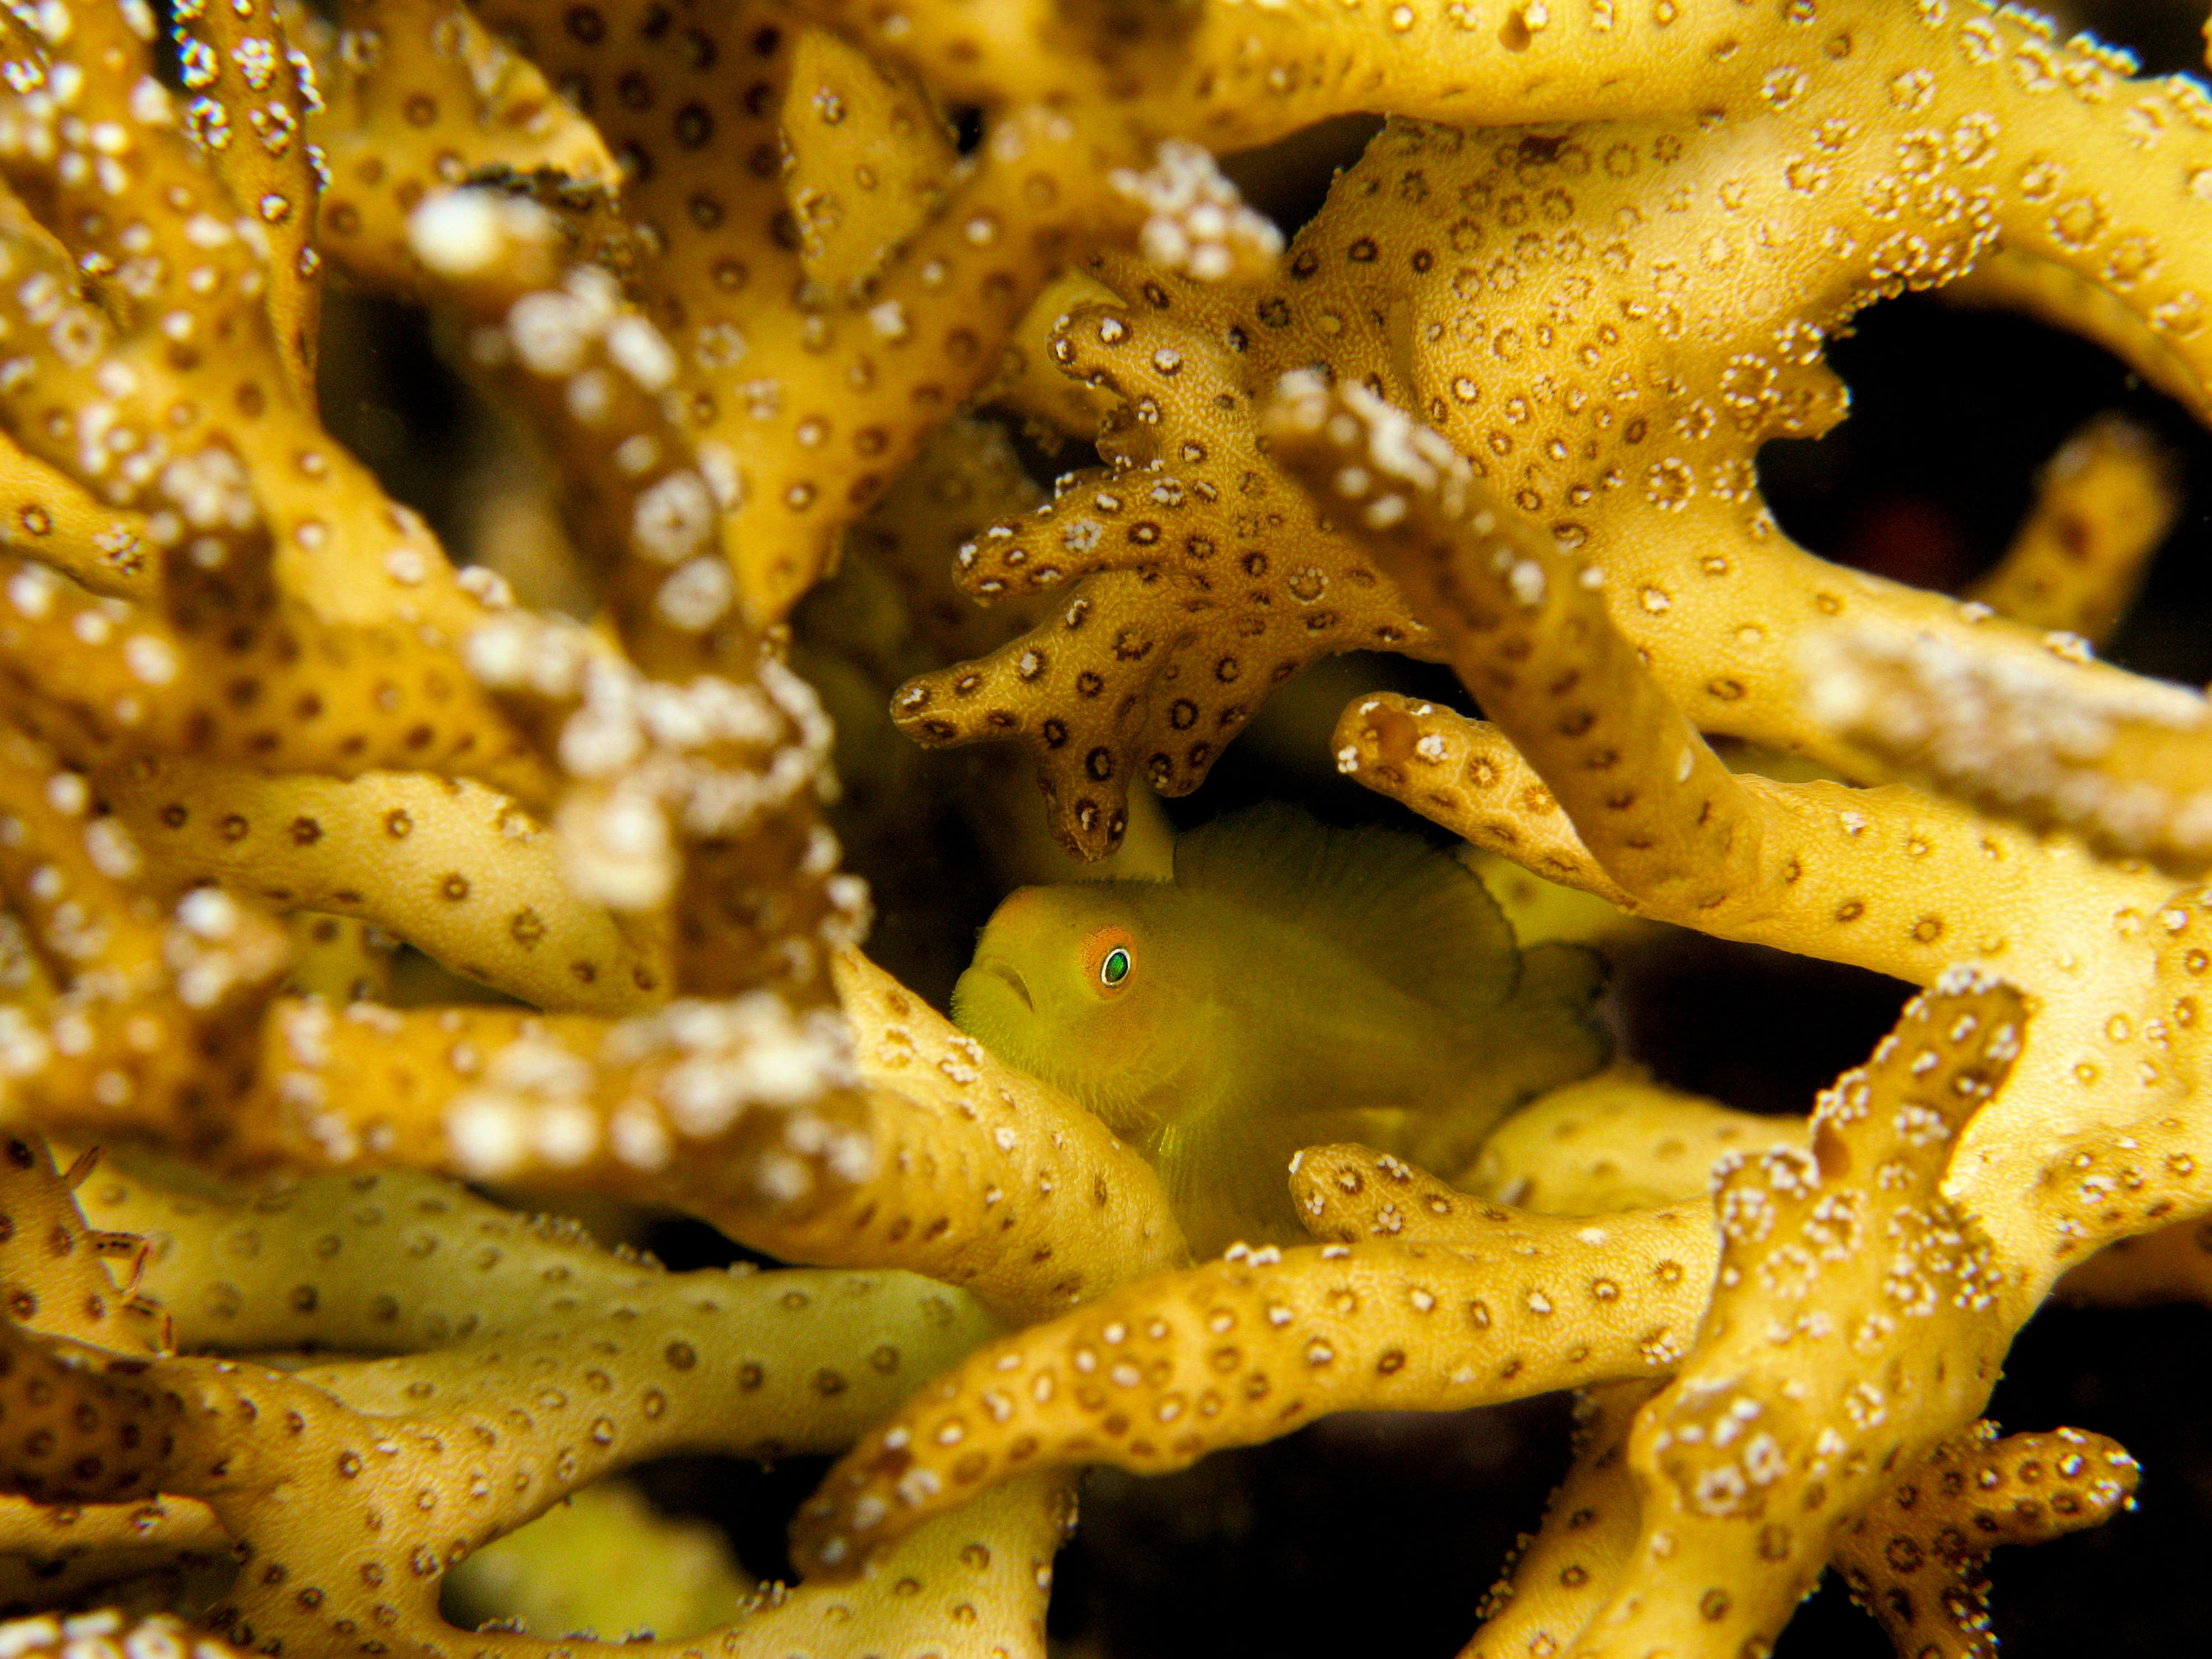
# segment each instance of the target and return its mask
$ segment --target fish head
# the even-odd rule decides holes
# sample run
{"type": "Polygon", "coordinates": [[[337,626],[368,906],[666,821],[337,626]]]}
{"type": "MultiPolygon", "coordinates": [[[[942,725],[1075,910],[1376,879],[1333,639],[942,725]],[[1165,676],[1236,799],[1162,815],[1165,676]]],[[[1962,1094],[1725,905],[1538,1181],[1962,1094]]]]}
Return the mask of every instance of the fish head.
{"type": "Polygon", "coordinates": [[[954,987],[953,1019],[999,1058],[1060,1087],[1095,1109],[1139,1097],[1161,1082],[1164,1047],[1171,1037],[1176,1002],[1172,953],[1145,899],[1163,890],[1156,884],[1102,882],[1020,889],[1002,902],[983,929],[973,962],[954,987]]]}

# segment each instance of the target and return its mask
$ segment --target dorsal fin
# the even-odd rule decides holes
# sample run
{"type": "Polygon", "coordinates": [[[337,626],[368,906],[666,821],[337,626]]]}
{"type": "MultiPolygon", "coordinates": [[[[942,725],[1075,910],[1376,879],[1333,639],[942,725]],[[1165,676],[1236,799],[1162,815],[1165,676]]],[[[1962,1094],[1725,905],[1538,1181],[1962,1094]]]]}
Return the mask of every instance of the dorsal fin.
{"type": "Polygon", "coordinates": [[[1176,886],[1235,903],[1320,936],[1409,996],[1458,1017],[1486,1013],[1511,997],[1520,976],[1519,954],[1510,923],[1480,879],[1455,860],[1413,835],[1385,828],[1338,829],[1324,825],[1299,809],[1279,803],[1264,803],[1224,817],[1177,838],[1174,857],[1176,886]]]}

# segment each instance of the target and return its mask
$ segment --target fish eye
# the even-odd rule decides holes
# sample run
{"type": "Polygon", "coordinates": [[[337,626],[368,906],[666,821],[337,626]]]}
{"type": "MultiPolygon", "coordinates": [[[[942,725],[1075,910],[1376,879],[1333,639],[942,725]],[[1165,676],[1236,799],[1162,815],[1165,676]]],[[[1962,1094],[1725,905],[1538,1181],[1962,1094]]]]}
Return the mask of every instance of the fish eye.
{"type": "Polygon", "coordinates": [[[1082,952],[1083,966],[1097,994],[1109,997],[1117,995],[1128,987],[1134,966],[1134,939],[1127,927],[1109,923],[1095,928],[1085,941],[1082,952]]]}

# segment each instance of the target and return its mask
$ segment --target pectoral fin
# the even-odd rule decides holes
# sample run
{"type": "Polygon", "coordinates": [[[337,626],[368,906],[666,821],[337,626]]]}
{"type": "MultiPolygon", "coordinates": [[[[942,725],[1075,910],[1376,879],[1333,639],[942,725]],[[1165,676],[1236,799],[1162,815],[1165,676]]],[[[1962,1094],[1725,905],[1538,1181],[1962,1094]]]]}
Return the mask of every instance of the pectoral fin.
{"type": "Polygon", "coordinates": [[[1172,1206],[1194,1254],[1200,1260],[1217,1256],[1232,1243],[1288,1246],[1311,1243],[1290,1200],[1288,1187],[1290,1160],[1301,1147],[1351,1140],[1388,1146],[1401,1138],[1402,1112],[1363,1109],[1270,1113],[1254,1103],[1221,1106],[1188,1114],[1154,1130],[1141,1148],[1164,1177],[1172,1206]]]}

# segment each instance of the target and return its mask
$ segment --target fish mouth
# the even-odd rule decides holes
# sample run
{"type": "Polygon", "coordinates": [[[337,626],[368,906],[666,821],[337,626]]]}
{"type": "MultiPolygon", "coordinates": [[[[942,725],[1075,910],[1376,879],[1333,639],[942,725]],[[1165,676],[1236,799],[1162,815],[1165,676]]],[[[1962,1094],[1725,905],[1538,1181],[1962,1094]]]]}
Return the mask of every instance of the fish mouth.
{"type": "Polygon", "coordinates": [[[1003,963],[994,963],[986,965],[986,971],[1001,979],[1009,985],[1026,1010],[1035,1012],[1033,1000],[1025,982],[1013,969],[1003,963]]]}

